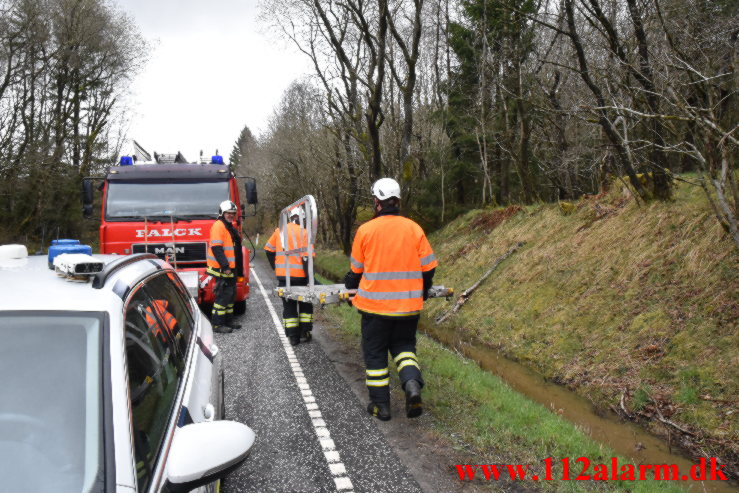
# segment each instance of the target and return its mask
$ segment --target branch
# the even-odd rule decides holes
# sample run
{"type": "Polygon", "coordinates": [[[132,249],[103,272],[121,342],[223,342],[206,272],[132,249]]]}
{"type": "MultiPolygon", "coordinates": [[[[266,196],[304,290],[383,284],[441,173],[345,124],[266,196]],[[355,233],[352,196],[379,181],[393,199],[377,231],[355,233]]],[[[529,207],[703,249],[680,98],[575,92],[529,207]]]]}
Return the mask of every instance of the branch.
{"type": "Polygon", "coordinates": [[[520,248],[524,246],[526,242],[519,242],[506,253],[502,256],[498,258],[495,262],[481,278],[461,294],[453,308],[436,319],[436,324],[439,324],[443,322],[452,315],[458,311],[466,302],[483,281],[487,279],[498,266],[520,248]]]}
{"type": "Polygon", "coordinates": [[[608,110],[623,111],[642,118],[654,118],[666,120],[674,120],[690,122],[693,121],[703,124],[720,135],[722,141],[725,139],[735,145],[739,145],[739,141],[731,135],[739,128],[739,124],[731,130],[727,132],[714,123],[707,119],[694,114],[689,117],[674,115],[654,114],[646,113],[625,107],[606,105],[604,106],[591,107],[595,110],[608,110]]]}

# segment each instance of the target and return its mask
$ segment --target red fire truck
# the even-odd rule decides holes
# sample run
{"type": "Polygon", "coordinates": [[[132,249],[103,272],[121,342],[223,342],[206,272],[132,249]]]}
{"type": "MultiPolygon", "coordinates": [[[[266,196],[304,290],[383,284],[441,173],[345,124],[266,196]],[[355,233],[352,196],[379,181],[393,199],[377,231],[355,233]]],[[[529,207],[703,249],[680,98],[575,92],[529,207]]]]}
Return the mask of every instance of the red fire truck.
{"type": "MultiPolygon", "coordinates": [[[[102,184],[102,214],[99,232],[101,254],[153,253],[172,264],[182,277],[191,280],[191,291],[202,305],[212,304],[214,297],[214,279],[205,273],[210,228],[218,216],[218,205],[225,200],[232,200],[242,211],[238,220],[239,231],[245,218],[245,208],[240,199],[237,178],[223,162],[222,156],[214,156],[209,163],[187,163],[182,159],[172,159],[167,165],[159,155],[155,164],[134,164],[130,157],[124,156],[119,165],[110,168],[102,184]]],[[[244,277],[238,279],[234,311],[238,314],[244,313],[249,292],[249,250],[242,246],[244,277]]],[[[246,177],[237,177],[245,179],[245,201],[256,209],[257,195],[255,179],[246,177]]],[[[92,214],[92,182],[86,179],[83,185],[84,209],[87,216],[92,214]]]]}

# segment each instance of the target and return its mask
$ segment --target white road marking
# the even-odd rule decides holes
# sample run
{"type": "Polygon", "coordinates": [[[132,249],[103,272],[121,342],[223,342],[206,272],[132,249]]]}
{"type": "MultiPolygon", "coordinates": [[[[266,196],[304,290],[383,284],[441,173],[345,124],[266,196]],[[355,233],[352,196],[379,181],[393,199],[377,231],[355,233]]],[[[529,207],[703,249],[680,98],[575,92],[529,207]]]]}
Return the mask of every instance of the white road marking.
{"type": "Polygon", "coordinates": [[[285,335],[281,322],[255,270],[250,269],[251,276],[255,279],[273,320],[274,327],[282,343],[295,379],[304,401],[306,409],[312,419],[314,430],[323,450],[325,459],[334,479],[337,491],[344,493],[352,493],[353,485],[340,458],[340,454],[336,447],[334,442],[330,437],[330,433],[323,419],[318,405],[307,381],[304,376],[301,366],[288,339],[285,335]]]}

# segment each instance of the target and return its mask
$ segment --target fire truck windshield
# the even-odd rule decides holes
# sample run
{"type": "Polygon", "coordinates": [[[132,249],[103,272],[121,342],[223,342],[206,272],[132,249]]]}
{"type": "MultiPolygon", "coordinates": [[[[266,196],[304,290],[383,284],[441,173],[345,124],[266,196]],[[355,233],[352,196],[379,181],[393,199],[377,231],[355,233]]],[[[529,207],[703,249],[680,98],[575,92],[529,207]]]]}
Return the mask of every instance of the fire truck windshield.
{"type": "Polygon", "coordinates": [[[229,199],[229,185],[228,181],[190,183],[186,182],[160,183],[127,182],[110,181],[108,185],[105,219],[109,221],[129,221],[146,217],[163,217],[175,216],[182,219],[191,218],[216,218],[218,214],[218,206],[223,201],[229,199]]]}

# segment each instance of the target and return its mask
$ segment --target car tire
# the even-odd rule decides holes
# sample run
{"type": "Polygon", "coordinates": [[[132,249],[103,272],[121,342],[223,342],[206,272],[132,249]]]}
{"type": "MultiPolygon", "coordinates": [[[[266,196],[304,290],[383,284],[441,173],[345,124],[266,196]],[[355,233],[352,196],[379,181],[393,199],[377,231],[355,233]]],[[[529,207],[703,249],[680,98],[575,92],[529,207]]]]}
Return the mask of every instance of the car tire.
{"type": "Polygon", "coordinates": [[[246,311],[246,299],[243,299],[245,300],[235,302],[234,307],[234,314],[237,315],[243,315],[246,311]]]}

